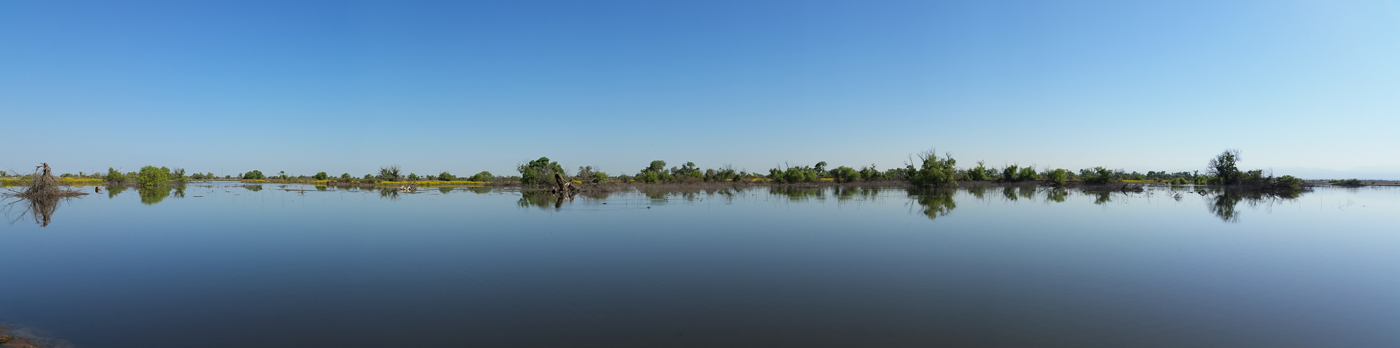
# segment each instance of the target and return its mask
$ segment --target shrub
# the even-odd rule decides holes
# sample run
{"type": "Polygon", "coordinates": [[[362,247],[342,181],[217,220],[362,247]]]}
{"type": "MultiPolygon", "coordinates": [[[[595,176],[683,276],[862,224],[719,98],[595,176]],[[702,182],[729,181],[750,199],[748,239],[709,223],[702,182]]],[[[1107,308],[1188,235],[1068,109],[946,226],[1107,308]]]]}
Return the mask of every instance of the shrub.
{"type": "Polygon", "coordinates": [[[1016,181],[1019,170],[1018,165],[1013,165],[1003,168],[1001,175],[1001,181],[1007,182],[1016,181]]]}
{"type": "Polygon", "coordinates": [[[939,187],[957,185],[954,177],[956,161],[951,156],[951,154],[945,154],[945,157],[939,158],[933,149],[918,155],[921,164],[917,168],[912,164],[907,165],[905,171],[905,178],[912,184],[916,186],[932,186],[939,187]]]}
{"type": "Polygon", "coordinates": [[[470,181],[474,181],[481,182],[492,181],[495,177],[488,171],[484,171],[473,175],[466,180],[470,181]]]}
{"type": "Polygon", "coordinates": [[[557,173],[561,175],[566,175],[559,163],[550,161],[547,157],[542,157],[536,160],[531,161],[526,164],[518,166],[518,170],[521,175],[520,184],[549,184],[554,182],[553,176],[557,173]]]}
{"type": "Polygon", "coordinates": [[[592,172],[592,183],[604,183],[609,181],[606,172],[592,172]]]}
{"type": "Polygon", "coordinates": [[[1031,181],[1036,180],[1038,176],[1033,166],[1028,166],[1020,169],[1017,173],[1015,181],[1031,181]]]}
{"type": "Polygon", "coordinates": [[[818,174],[813,168],[805,167],[794,167],[784,169],[774,168],[770,169],[769,178],[775,182],[784,183],[790,183],[813,182],[821,180],[818,174]]]}
{"type": "Polygon", "coordinates": [[[847,183],[852,182],[860,178],[860,173],[851,167],[839,166],[829,172],[836,182],[841,183],[847,183]]]}
{"type": "Polygon", "coordinates": [[[255,170],[245,173],[241,177],[241,179],[250,180],[261,180],[265,179],[265,175],[261,171],[257,170],[255,170]]]}
{"type": "Polygon", "coordinates": [[[389,166],[381,167],[379,174],[376,178],[383,181],[402,181],[403,177],[402,176],[400,167],[397,165],[391,165],[389,166]]]}
{"type": "Polygon", "coordinates": [[[417,181],[421,178],[415,173],[410,173],[408,177],[406,178],[410,181],[417,181]]]}
{"type": "Polygon", "coordinates": [[[170,180],[170,174],[168,169],[164,168],[159,168],[147,165],[141,168],[138,173],[136,179],[139,184],[144,187],[152,187],[164,185],[170,180]]]}
{"type": "Polygon", "coordinates": [[[1101,167],[1096,167],[1090,171],[1088,175],[1083,176],[1083,181],[1088,184],[1094,184],[1098,185],[1107,184],[1116,181],[1114,173],[1108,169],[1101,167]]]}
{"type": "Polygon", "coordinates": [[[1354,179],[1340,180],[1336,180],[1330,181],[1331,184],[1339,186],[1354,187],[1358,187],[1363,185],[1361,181],[1353,178],[1354,179]]]}
{"type": "Polygon", "coordinates": [[[1053,170],[1047,170],[1045,174],[1046,180],[1052,183],[1058,187],[1062,187],[1066,184],[1068,177],[1068,171],[1064,169],[1055,169],[1053,170]]]}
{"type": "Polygon", "coordinates": [[[329,175],[326,172],[322,171],[323,172],[319,172],[312,177],[316,180],[325,180],[329,179],[329,175]]]}
{"type": "Polygon", "coordinates": [[[1275,180],[1273,187],[1277,190],[1296,191],[1301,190],[1301,186],[1303,182],[1301,179],[1289,175],[1285,175],[1275,180]]]}
{"type": "Polygon", "coordinates": [[[859,172],[860,178],[863,180],[867,181],[890,180],[889,176],[882,172],[878,170],[874,164],[867,167],[863,167],[859,172]]]}
{"type": "Polygon", "coordinates": [[[114,169],[109,167],[108,173],[103,177],[104,181],[110,182],[117,183],[123,182],[127,180],[127,176],[114,169]]]}
{"type": "Polygon", "coordinates": [[[1208,173],[1217,178],[1216,183],[1227,185],[1231,185],[1240,183],[1242,178],[1242,174],[1237,167],[1237,162],[1241,160],[1240,151],[1236,149],[1228,149],[1210,160],[1208,164],[1208,173]]]}
{"type": "Polygon", "coordinates": [[[455,181],[457,178],[453,175],[448,172],[444,171],[436,176],[436,179],[440,181],[455,181]]]}
{"type": "Polygon", "coordinates": [[[340,177],[341,179],[345,179],[348,180],[352,178],[350,174],[346,173],[343,173],[340,177]]]}
{"type": "Polygon", "coordinates": [[[972,168],[967,171],[965,178],[970,181],[983,181],[990,180],[992,174],[990,169],[986,168],[983,161],[978,161],[977,166],[972,168]]]}

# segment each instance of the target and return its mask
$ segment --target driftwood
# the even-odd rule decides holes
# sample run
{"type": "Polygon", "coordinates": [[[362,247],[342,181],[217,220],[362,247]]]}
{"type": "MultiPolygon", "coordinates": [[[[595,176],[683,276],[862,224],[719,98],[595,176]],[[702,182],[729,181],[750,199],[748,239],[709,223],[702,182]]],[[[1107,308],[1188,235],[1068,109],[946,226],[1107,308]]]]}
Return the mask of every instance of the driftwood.
{"type": "Polygon", "coordinates": [[[574,186],[572,181],[565,179],[560,173],[554,173],[554,177],[556,185],[550,188],[550,194],[566,194],[570,196],[579,189],[575,186],[574,186]]]}
{"type": "Polygon", "coordinates": [[[35,172],[31,176],[31,180],[23,191],[12,191],[5,195],[15,197],[26,199],[34,199],[57,198],[77,196],[87,194],[76,190],[66,190],[61,188],[56,177],[52,176],[52,170],[46,162],[36,167],[35,172]]]}

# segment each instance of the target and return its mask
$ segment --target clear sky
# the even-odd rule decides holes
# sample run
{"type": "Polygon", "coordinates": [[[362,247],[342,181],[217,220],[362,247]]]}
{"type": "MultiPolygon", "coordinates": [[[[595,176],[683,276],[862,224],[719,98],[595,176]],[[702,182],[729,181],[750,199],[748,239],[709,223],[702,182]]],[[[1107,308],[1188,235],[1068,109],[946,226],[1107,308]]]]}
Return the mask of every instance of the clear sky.
{"type": "Polygon", "coordinates": [[[545,155],[570,168],[588,164],[614,174],[632,174],[654,159],[712,167],[728,164],[758,172],[782,163],[900,167],[910,154],[931,148],[952,153],[963,168],[977,162],[1078,168],[1102,165],[1131,171],[1204,169],[1207,158],[1227,148],[1241,148],[1246,169],[1400,172],[1400,1],[1058,1],[1012,2],[981,1],[597,1],[294,2],[290,1],[10,1],[0,3],[0,170],[25,170],[44,160],[63,173],[118,167],[129,172],[147,164],[229,174],[255,169],[308,175],[318,171],[363,175],[390,163],[409,171],[513,174],[515,165],[545,155]]]}

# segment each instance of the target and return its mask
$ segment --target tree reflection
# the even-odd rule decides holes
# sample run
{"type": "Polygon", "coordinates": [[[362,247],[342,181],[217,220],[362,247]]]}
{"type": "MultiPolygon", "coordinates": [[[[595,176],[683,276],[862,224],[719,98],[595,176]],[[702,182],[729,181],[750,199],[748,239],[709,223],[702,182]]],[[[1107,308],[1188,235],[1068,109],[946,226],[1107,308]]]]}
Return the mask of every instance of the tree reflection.
{"type": "Polygon", "coordinates": [[[52,217],[60,203],[71,197],[37,197],[28,199],[20,199],[4,204],[3,209],[6,216],[17,215],[11,222],[11,224],[26,216],[32,216],[36,224],[46,227],[51,223],[52,217]],[[17,213],[13,213],[16,208],[21,210],[17,213]]]}
{"type": "MultiPolygon", "coordinates": [[[[141,203],[148,205],[153,205],[159,203],[171,195],[172,188],[162,186],[148,187],[143,186],[137,188],[141,203]]],[[[183,190],[179,193],[183,196],[183,190]]]]}
{"type": "Polygon", "coordinates": [[[127,187],[123,186],[107,186],[107,194],[109,198],[114,198],[127,189],[127,187]]]}
{"type": "Polygon", "coordinates": [[[931,220],[941,216],[947,216],[957,206],[953,197],[956,190],[950,189],[908,189],[908,195],[915,198],[915,202],[921,207],[921,212],[931,220]]]}

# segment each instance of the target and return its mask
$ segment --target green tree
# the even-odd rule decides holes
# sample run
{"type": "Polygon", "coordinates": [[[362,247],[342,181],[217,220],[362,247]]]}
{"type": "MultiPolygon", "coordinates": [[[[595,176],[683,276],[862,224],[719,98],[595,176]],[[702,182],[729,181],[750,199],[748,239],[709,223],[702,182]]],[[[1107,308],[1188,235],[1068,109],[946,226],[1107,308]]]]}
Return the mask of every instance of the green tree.
{"type": "Polygon", "coordinates": [[[1082,175],[1083,181],[1088,184],[1094,184],[1098,185],[1107,184],[1116,181],[1114,173],[1108,169],[1101,167],[1095,167],[1082,175]]]}
{"type": "Polygon", "coordinates": [[[1240,151],[1236,149],[1227,149],[1209,161],[1207,171],[1216,178],[1218,184],[1229,185],[1239,184],[1243,175],[1237,167],[1237,162],[1241,161],[1240,151]]]}
{"type": "Polygon", "coordinates": [[[448,172],[444,171],[437,175],[436,179],[440,181],[455,181],[457,178],[453,175],[448,172]]]}
{"type": "Polygon", "coordinates": [[[947,154],[942,158],[938,157],[934,150],[930,150],[918,155],[920,164],[917,168],[912,164],[906,165],[905,174],[906,179],[912,184],[916,186],[925,186],[940,187],[956,185],[955,175],[956,171],[955,166],[956,162],[951,156],[951,154],[947,154]]]}
{"type": "Polygon", "coordinates": [[[114,169],[109,167],[108,173],[103,177],[104,181],[115,183],[123,182],[127,180],[127,176],[124,174],[114,169]]]}
{"type": "Polygon", "coordinates": [[[518,166],[518,170],[521,175],[521,184],[532,184],[536,185],[547,184],[552,184],[554,181],[553,176],[557,173],[561,175],[566,175],[561,165],[556,162],[552,162],[546,157],[542,157],[536,160],[531,161],[526,164],[518,166]]]}
{"type": "Polygon", "coordinates": [[[391,165],[389,166],[381,167],[379,174],[377,178],[383,181],[400,181],[403,179],[399,165],[391,165]]]}
{"type": "Polygon", "coordinates": [[[148,165],[141,168],[136,177],[137,182],[143,187],[152,187],[164,185],[170,181],[170,175],[168,169],[151,166],[148,165]]]}
{"type": "Polygon", "coordinates": [[[339,177],[342,179],[347,179],[347,180],[352,178],[350,174],[348,173],[344,173],[339,177]]]}
{"type": "Polygon", "coordinates": [[[860,173],[851,167],[839,166],[838,167],[830,171],[830,175],[837,183],[847,183],[852,182],[860,178],[860,173]]]}
{"type": "Polygon", "coordinates": [[[482,182],[486,182],[494,180],[494,175],[488,171],[483,171],[473,175],[467,179],[467,181],[482,182]]]}
{"type": "Polygon", "coordinates": [[[973,181],[985,181],[990,180],[991,176],[991,170],[985,167],[984,161],[978,161],[977,166],[972,168],[968,170],[966,176],[966,180],[973,181]]]}
{"type": "Polygon", "coordinates": [[[319,172],[313,176],[313,179],[318,180],[328,180],[329,176],[326,172],[322,171],[323,172],[319,172]]]}
{"type": "Polygon", "coordinates": [[[1055,169],[1051,170],[1047,170],[1045,174],[1046,180],[1058,187],[1062,187],[1066,184],[1068,177],[1069,172],[1064,169],[1055,169]]]}
{"type": "Polygon", "coordinates": [[[248,180],[261,180],[265,179],[265,175],[259,170],[253,170],[242,175],[241,179],[248,180]]]}
{"type": "Polygon", "coordinates": [[[1015,181],[1033,181],[1037,179],[1037,174],[1033,166],[1028,166],[1022,168],[1017,172],[1015,181]]]}

